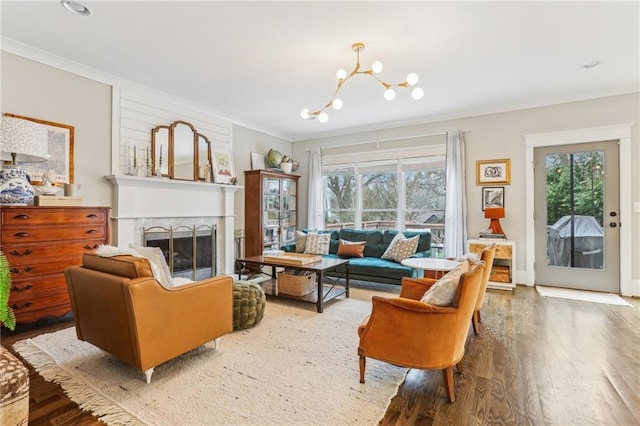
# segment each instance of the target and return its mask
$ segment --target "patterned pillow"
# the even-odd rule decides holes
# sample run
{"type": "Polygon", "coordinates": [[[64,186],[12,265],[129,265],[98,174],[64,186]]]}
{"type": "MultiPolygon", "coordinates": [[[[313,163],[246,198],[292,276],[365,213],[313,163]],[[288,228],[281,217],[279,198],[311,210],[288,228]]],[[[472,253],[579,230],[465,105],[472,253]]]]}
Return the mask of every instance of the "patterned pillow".
{"type": "Polygon", "coordinates": [[[308,234],[306,239],[306,243],[304,251],[305,254],[316,254],[325,255],[329,253],[330,239],[330,234],[308,234]]]}
{"type": "Polygon", "coordinates": [[[353,242],[345,240],[340,239],[339,246],[337,252],[337,256],[350,257],[356,257],[360,258],[364,257],[364,252],[366,241],[358,242],[353,242]]]}
{"type": "MultiPolygon", "coordinates": [[[[389,247],[382,256],[383,259],[387,259],[392,260],[399,262],[409,257],[415,253],[418,245],[419,239],[419,235],[411,238],[400,238],[396,239],[394,236],[395,243],[393,240],[389,247]]],[[[400,232],[398,235],[402,235],[400,232]]]]}
{"type": "Polygon", "coordinates": [[[297,253],[304,253],[305,248],[306,246],[307,234],[301,231],[296,230],[295,241],[296,248],[295,251],[297,253]]]}
{"type": "Polygon", "coordinates": [[[463,261],[462,263],[441,278],[428,289],[421,299],[422,302],[433,305],[442,306],[450,306],[454,301],[461,274],[469,270],[469,261],[463,261]]]}

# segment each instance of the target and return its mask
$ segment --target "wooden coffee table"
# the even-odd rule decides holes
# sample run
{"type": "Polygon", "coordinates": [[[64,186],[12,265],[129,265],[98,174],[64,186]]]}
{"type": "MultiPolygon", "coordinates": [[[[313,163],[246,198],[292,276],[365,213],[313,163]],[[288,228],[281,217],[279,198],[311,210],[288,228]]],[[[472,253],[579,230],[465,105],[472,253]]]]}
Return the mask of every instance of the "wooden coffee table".
{"type": "Polygon", "coordinates": [[[271,294],[281,296],[276,293],[277,286],[276,279],[276,267],[282,267],[299,271],[307,271],[316,273],[317,277],[317,290],[305,296],[281,295],[285,297],[298,299],[306,302],[315,303],[316,307],[318,313],[322,313],[325,302],[333,299],[343,294],[348,298],[349,296],[349,263],[348,259],[323,258],[317,262],[298,265],[293,265],[289,262],[283,261],[278,261],[278,259],[271,257],[266,258],[261,255],[236,259],[235,264],[236,273],[240,279],[242,271],[246,268],[251,270],[249,279],[253,276],[263,273],[263,267],[273,267],[270,274],[272,278],[269,283],[271,286],[271,294]],[[335,268],[344,268],[343,274],[334,281],[325,284],[325,271],[335,268]],[[338,282],[344,277],[344,286],[338,282]]]}

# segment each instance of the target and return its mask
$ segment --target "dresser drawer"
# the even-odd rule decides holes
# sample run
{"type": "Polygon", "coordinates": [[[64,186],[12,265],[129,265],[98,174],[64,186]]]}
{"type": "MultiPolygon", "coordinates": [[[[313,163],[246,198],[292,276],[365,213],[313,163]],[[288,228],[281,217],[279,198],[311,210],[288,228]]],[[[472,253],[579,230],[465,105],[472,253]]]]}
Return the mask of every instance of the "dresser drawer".
{"type": "MultiPolygon", "coordinates": [[[[512,247],[508,245],[496,245],[495,258],[498,259],[512,259],[512,247]]],[[[469,251],[476,254],[480,255],[486,246],[490,244],[490,243],[485,244],[469,244],[469,251]]]]}
{"type": "Polygon", "coordinates": [[[63,273],[57,273],[35,279],[28,279],[16,281],[12,281],[12,285],[9,295],[9,304],[15,303],[22,304],[27,301],[31,301],[40,297],[47,297],[51,295],[56,295],[62,293],[68,293],[65,277],[63,273]]]}
{"type": "Polygon", "coordinates": [[[81,264],[83,254],[77,254],[61,258],[54,259],[47,261],[36,260],[36,259],[17,262],[10,262],[10,270],[13,282],[21,280],[28,279],[34,276],[63,272],[68,267],[81,264]]]}
{"type": "Polygon", "coordinates": [[[10,302],[18,323],[29,323],[48,316],[59,316],[71,312],[71,307],[69,297],[67,292],[63,293],[59,293],[45,297],[40,297],[25,301],[10,302]]]}
{"type": "Polygon", "coordinates": [[[87,224],[103,224],[106,218],[106,210],[95,208],[84,208],[80,207],[76,208],[58,208],[39,207],[35,208],[20,208],[2,209],[1,216],[3,226],[24,226],[45,225],[49,226],[74,224],[78,225],[87,224]]]}
{"type": "Polygon", "coordinates": [[[76,254],[93,252],[100,245],[105,243],[105,239],[97,239],[95,240],[87,240],[68,242],[58,244],[54,242],[50,243],[14,244],[3,245],[2,249],[10,264],[12,265],[31,261],[31,259],[39,259],[43,258],[64,256],[76,254]]]}
{"type": "Polygon", "coordinates": [[[1,234],[2,240],[2,245],[19,244],[50,241],[54,242],[62,240],[72,240],[103,239],[106,235],[106,230],[104,226],[100,224],[95,224],[95,226],[88,225],[84,226],[46,227],[31,227],[9,228],[3,226],[1,234]]]}

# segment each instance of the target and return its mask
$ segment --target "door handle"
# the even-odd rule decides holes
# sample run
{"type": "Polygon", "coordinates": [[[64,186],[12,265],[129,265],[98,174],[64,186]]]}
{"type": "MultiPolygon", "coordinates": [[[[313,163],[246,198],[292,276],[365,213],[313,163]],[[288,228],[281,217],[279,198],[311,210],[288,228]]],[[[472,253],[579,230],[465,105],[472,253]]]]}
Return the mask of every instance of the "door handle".
{"type": "Polygon", "coordinates": [[[610,222],[609,225],[611,228],[616,228],[618,226],[617,223],[613,222],[610,222]]]}

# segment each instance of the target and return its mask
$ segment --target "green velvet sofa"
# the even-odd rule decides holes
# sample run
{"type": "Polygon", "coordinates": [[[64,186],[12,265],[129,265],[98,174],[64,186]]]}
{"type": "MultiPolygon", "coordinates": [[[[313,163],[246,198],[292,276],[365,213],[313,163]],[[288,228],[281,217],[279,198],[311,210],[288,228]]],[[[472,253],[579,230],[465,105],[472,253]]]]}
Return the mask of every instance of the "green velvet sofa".
{"type": "MultiPolygon", "coordinates": [[[[331,233],[329,254],[324,257],[341,258],[337,253],[340,239],[355,242],[366,241],[363,258],[349,258],[350,279],[385,283],[400,284],[403,277],[417,277],[417,271],[392,260],[381,259],[381,257],[398,231],[390,230],[368,230],[345,228],[340,230],[328,231],[318,231],[322,233],[331,233]]],[[[419,241],[416,253],[410,257],[431,257],[431,231],[402,231],[407,238],[419,235],[419,241]]],[[[283,251],[295,252],[295,245],[282,246],[283,251]]],[[[338,276],[339,272],[327,271],[328,276],[338,276]]]]}

